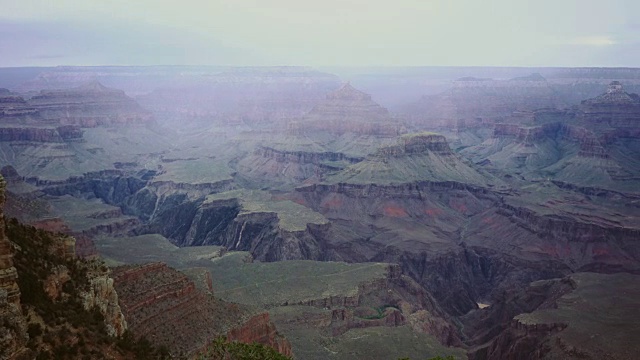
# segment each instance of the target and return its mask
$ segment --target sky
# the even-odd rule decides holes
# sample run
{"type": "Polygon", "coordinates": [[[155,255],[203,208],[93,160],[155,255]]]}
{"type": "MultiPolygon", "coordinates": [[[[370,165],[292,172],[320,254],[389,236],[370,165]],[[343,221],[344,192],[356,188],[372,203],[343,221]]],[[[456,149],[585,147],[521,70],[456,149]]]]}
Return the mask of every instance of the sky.
{"type": "Polygon", "coordinates": [[[172,0],[0,0],[0,66],[111,65],[240,65],[378,66],[640,66],[640,1],[636,0],[386,0],[172,0]]]}

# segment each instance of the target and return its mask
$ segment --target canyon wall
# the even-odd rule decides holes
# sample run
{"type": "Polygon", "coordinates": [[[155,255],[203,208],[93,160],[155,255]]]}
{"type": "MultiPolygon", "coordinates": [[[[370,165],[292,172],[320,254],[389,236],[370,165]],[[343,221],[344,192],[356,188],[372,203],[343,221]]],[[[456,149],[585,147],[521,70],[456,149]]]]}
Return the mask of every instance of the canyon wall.
{"type": "Polygon", "coordinates": [[[25,346],[29,338],[27,331],[27,323],[22,311],[20,300],[20,289],[17,282],[17,271],[13,264],[13,250],[12,245],[5,233],[5,229],[3,209],[5,201],[5,180],[0,176],[0,359],[10,359],[19,358],[25,351],[25,346]]]}

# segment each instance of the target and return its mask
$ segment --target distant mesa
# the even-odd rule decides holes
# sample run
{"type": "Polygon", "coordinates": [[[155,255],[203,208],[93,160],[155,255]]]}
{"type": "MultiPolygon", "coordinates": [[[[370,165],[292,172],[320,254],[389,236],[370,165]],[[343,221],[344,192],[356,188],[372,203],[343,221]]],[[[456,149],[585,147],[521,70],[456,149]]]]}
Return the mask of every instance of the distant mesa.
{"type": "Polygon", "coordinates": [[[626,104],[640,106],[640,96],[637,94],[630,94],[624,91],[623,85],[618,81],[613,81],[607,86],[606,92],[594,98],[582,101],[582,105],[600,106],[617,105],[626,104]]]}
{"type": "Polygon", "coordinates": [[[546,80],[541,74],[537,73],[533,73],[527,76],[519,77],[512,78],[511,81],[546,81],[546,80]]]}
{"type": "Polygon", "coordinates": [[[465,82],[469,82],[486,81],[490,81],[493,79],[489,78],[480,78],[469,76],[465,77],[462,77],[455,80],[456,81],[465,82]]]}
{"type": "Polygon", "coordinates": [[[328,94],[326,98],[329,100],[343,100],[362,101],[371,102],[371,96],[361,91],[356,89],[348,82],[343,84],[339,89],[328,94]]]}
{"type": "Polygon", "coordinates": [[[410,123],[420,128],[432,129],[437,128],[456,128],[462,123],[464,127],[485,127],[494,123],[502,121],[516,111],[522,112],[546,108],[558,108],[564,105],[546,79],[539,74],[535,73],[527,76],[513,78],[509,80],[499,80],[488,78],[467,77],[459,78],[452,83],[452,87],[448,90],[439,94],[428,95],[415,102],[406,105],[402,112],[407,118],[410,123]]]}
{"type": "Polygon", "coordinates": [[[323,102],[315,106],[300,123],[306,129],[314,131],[327,131],[336,135],[347,133],[353,133],[364,135],[397,136],[401,131],[401,125],[392,118],[388,110],[373,101],[370,95],[356,89],[348,82],[338,89],[328,94],[323,102]]]}
{"type": "Polygon", "coordinates": [[[29,100],[29,104],[37,109],[45,122],[53,122],[62,125],[74,125],[86,127],[148,124],[154,122],[152,114],[141,107],[137,102],[129,97],[121,90],[108,88],[94,80],[86,84],[75,88],[60,90],[42,90],[38,95],[34,96],[29,100]]]}
{"type": "Polygon", "coordinates": [[[385,146],[378,150],[377,155],[384,157],[397,157],[415,154],[424,154],[430,151],[442,155],[453,155],[444,135],[428,132],[420,132],[422,133],[407,134],[400,137],[397,145],[385,146]]]}
{"type": "Polygon", "coordinates": [[[94,80],[76,88],[57,90],[43,90],[29,99],[2,89],[0,93],[0,118],[5,125],[9,124],[22,126],[37,127],[75,126],[84,127],[131,125],[146,125],[154,122],[152,114],[144,109],[134,100],[126,95],[123,91],[106,87],[97,81],[94,80]]]}

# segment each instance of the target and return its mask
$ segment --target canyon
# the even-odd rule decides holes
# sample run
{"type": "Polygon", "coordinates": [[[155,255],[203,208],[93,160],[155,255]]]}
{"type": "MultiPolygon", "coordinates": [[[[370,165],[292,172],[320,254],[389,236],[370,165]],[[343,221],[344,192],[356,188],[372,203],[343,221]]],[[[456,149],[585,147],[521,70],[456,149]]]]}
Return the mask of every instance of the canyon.
{"type": "MultiPolygon", "coordinates": [[[[228,68],[142,69],[107,69],[57,68],[0,93],[0,162],[7,185],[5,215],[73,240],[60,255],[105,262],[91,271],[90,290],[84,297],[87,309],[99,308],[110,336],[123,336],[125,330],[181,359],[204,353],[221,335],[228,341],[259,342],[289,357],[304,359],[389,358],[446,356],[473,359],[629,358],[637,349],[633,342],[637,280],[640,270],[640,123],[639,72],[625,69],[439,69],[448,81],[425,72],[406,77],[406,88],[392,96],[385,91],[399,86],[393,74],[376,77],[357,74],[343,84],[338,76],[305,68],[228,68]],[[618,321],[624,331],[604,331],[609,321],[618,321]],[[615,305],[598,300],[615,293],[615,305]],[[585,308],[592,312],[586,321],[578,320],[585,308]],[[601,337],[596,343],[584,344],[594,333],[601,337]]],[[[2,245],[0,315],[19,324],[19,294],[9,255],[16,245],[2,245]]],[[[28,342],[20,324],[6,347],[16,354],[28,342]]],[[[49,285],[50,294],[65,292],[49,285]]],[[[65,280],[64,270],[54,275],[65,280]]]]}

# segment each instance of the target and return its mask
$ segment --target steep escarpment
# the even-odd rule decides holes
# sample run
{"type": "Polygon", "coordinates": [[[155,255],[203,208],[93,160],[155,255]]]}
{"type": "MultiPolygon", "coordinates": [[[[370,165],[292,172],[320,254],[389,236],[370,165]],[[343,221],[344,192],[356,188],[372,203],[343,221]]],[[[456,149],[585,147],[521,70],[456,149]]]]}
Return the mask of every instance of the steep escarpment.
{"type": "Polygon", "coordinates": [[[119,300],[132,331],[138,337],[145,337],[151,340],[154,344],[167,346],[175,356],[192,356],[204,350],[219,336],[226,336],[231,340],[247,342],[258,342],[272,347],[286,355],[291,355],[291,349],[286,340],[280,336],[270,322],[267,314],[256,314],[243,306],[222,301],[199,289],[183,274],[160,263],[151,263],[146,265],[117,267],[114,271],[115,286],[120,296],[119,300]]]}
{"type": "Polygon", "coordinates": [[[18,273],[13,263],[13,247],[5,232],[4,214],[2,210],[5,200],[5,180],[0,176],[0,358],[7,359],[20,357],[22,353],[26,352],[26,344],[29,338],[27,331],[27,322],[22,310],[20,302],[20,289],[17,281],[18,273]]]}
{"type": "Polygon", "coordinates": [[[468,324],[481,322],[492,326],[482,328],[477,325],[465,326],[465,331],[473,337],[473,342],[479,344],[469,356],[473,359],[506,359],[510,358],[529,359],[573,359],[596,358],[632,359],[639,349],[634,335],[638,330],[638,318],[639,314],[635,305],[638,300],[638,276],[623,273],[610,275],[590,273],[576,273],[565,278],[535,282],[523,291],[513,294],[505,294],[504,299],[487,309],[479,310],[466,316],[463,321],[468,324]]]}
{"type": "MultiPolygon", "coordinates": [[[[454,182],[442,183],[416,182],[402,185],[349,184],[315,185],[299,188],[299,194],[306,203],[332,221],[332,226],[325,241],[326,256],[332,259],[358,262],[363,261],[381,261],[401,264],[403,271],[426,288],[432,290],[439,302],[449,313],[461,314],[476,306],[476,300],[488,294],[505,279],[505,275],[517,269],[517,265],[509,265],[510,261],[493,252],[479,253],[472,249],[459,249],[461,232],[468,218],[482,212],[498,203],[498,195],[488,190],[454,182]]],[[[526,278],[531,279],[540,270],[527,267],[513,273],[527,273],[526,278]]],[[[510,286],[514,281],[507,281],[502,286],[510,286]]]]}
{"type": "Polygon", "coordinates": [[[319,214],[291,201],[274,199],[268,193],[257,191],[233,191],[210,195],[204,200],[185,201],[174,207],[168,207],[166,212],[160,212],[153,216],[145,226],[138,230],[139,233],[161,233],[180,246],[221,245],[233,250],[250,251],[257,259],[270,261],[294,259],[319,259],[322,255],[320,240],[328,227],[327,221],[319,214]]]}
{"type": "Polygon", "coordinates": [[[123,234],[129,232],[140,234],[159,233],[170,239],[178,246],[221,245],[233,250],[249,250],[259,259],[272,261],[286,259],[319,259],[322,255],[320,241],[328,226],[327,221],[320,215],[287,199],[275,199],[266,192],[237,191],[223,192],[216,195],[204,196],[225,189],[216,185],[212,188],[210,184],[197,184],[181,186],[174,183],[150,182],[139,177],[116,170],[86,174],[59,184],[41,183],[44,194],[56,197],[51,201],[51,213],[69,223],[74,232],[87,236],[94,236],[98,234],[123,234]]]}
{"type": "MultiPolygon", "coordinates": [[[[502,356],[519,356],[525,359],[533,353],[532,349],[540,346],[540,339],[536,337],[542,335],[546,332],[552,332],[553,329],[538,329],[541,331],[524,331],[525,335],[515,336],[511,340],[519,339],[510,344],[504,341],[508,337],[500,334],[510,327],[513,318],[519,314],[532,312],[536,310],[553,309],[558,299],[576,289],[576,283],[569,278],[534,282],[523,290],[505,293],[488,308],[474,311],[462,317],[462,321],[465,325],[464,332],[471,346],[481,346],[501,336],[502,343],[493,345],[494,349],[484,348],[476,351],[472,357],[480,358],[488,352],[495,358],[502,356]],[[500,353],[501,350],[509,353],[500,353]]],[[[562,330],[566,325],[560,325],[556,331],[562,330]]],[[[540,356],[539,353],[533,356],[540,356]]]]}
{"type": "Polygon", "coordinates": [[[640,236],[640,230],[636,224],[629,223],[622,227],[605,219],[590,216],[590,214],[577,212],[573,214],[566,214],[563,218],[562,213],[554,214],[546,214],[522,207],[505,204],[500,211],[503,215],[508,217],[520,227],[532,231],[542,238],[559,240],[555,245],[548,249],[551,254],[556,250],[558,258],[571,258],[570,266],[576,270],[583,269],[592,270],[594,266],[599,267],[601,271],[610,266],[612,270],[622,269],[633,272],[640,270],[636,264],[640,251],[636,247],[633,240],[640,236]]]}

